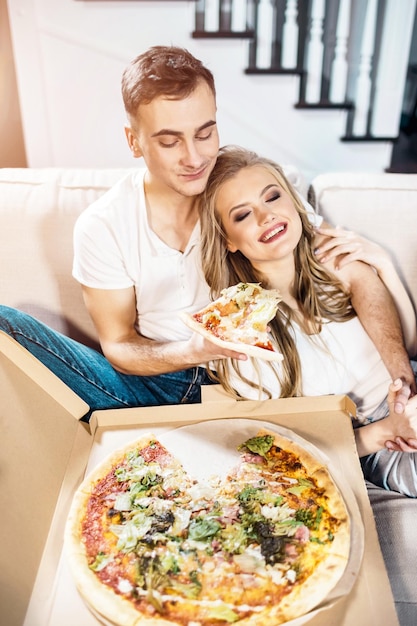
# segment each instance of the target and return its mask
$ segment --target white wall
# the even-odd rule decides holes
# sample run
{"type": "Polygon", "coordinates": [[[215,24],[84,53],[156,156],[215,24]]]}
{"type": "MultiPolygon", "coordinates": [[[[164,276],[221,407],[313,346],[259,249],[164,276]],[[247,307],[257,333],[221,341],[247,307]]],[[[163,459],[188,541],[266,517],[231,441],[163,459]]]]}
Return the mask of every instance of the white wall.
{"type": "Polygon", "coordinates": [[[11,44],[7,4],[7,0],[0,0],[0,114],[0,167],[26,167],[26,158],[23,141],[23,136],[21,124],[20,109],[16,105],[18,97],[13,54],[11,44]]]}
{"type": "Polygon", "coordinates": [[[194,0],[8,0],[9,11],[28,164],[33,167],[121,167],[135,165],[125,142],[123,127],[125,120],[120,91],[120,80],[123,69],[131,59],[151,45],[172,44],[186,47],[204,62],[215,74],[218,96],[218,115],[221,143],[237,143],[253,149],[282,163],[296,165],[308,180],[323,171],[382,171],[389,166],[392,148],[390,142],[370,142],[345,143],[338,139],[345,134],[345,111],[297,110],[298,78],[293,76],[257,76],[244,74],[248,56],[248,42],[243,40],[194,40],[191,35],[194,28],[194,0]]]}

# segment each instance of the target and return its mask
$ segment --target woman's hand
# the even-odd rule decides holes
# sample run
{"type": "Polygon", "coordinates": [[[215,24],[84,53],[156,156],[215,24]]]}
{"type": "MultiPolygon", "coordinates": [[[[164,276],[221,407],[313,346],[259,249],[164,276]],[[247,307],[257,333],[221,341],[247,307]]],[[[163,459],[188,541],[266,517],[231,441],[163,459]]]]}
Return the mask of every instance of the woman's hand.
{"type": "Polygon", "coordinates": [[[393,422],[394,432],[400,433],[392,440],[385,441],[385,447],[390,450],[408,452],[415,452],[417,449],[417,395],[410,399],[410,391],[408,386],[403,384],[402,380],[398,379],[389,385],[388,402],[390,413],[388,418],[393,422]],[[408,394],[408,401],[405,401],[408,394]],[[406,438],[406,434],[411,436],[406,438]],[[400,434],[404,432],[404,436],[400,434]]]}
{"type": "Polygon", "coordinates": [[[357,448],[359,456],[362,457],[377,452],[385,447],[391,450],[395,450],[407,452],[417,452],[417,395],[409,398],[402,413],[395,412],[395,405],[397,401],[397,394],[400,390],[403,384],[401,379],[397,379],[389,385],[387,401],[389,406],[389,414],[384,418],[355,429],[354,431],[357,448]]]}
{"type": "Polygon", "coordinates": [[[337,259],[336,266],[340,268],[349,263],[355,261],[362,261],[374,267],[378,273],[382,273],[387,266],[392,263],[389,254],[380,245],[365,238],[352,231],[338,227],[332,228],[320,228],[316,229],[317,233],[322,236],[315,251],[316,256],[320,262],[324,263],[332,259],[337,259]]]}

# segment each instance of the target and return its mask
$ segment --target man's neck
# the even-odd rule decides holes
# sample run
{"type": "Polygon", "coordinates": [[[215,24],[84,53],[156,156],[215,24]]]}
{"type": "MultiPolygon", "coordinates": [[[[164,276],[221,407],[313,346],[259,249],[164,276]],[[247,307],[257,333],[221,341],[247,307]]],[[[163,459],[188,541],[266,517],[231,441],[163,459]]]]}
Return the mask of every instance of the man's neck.
{"type": "Polygon", "coordinates": [[[187,245],[196,223],[198,220],[198,203],[196,197],[189,197],[183,196],[170,190],[164,193],[154,193],[153,189],[147,189],[145,184],[145,194],[148,220],[150,227],[160,239],[166,243],[169,247],[183,252],[187,245]]]}

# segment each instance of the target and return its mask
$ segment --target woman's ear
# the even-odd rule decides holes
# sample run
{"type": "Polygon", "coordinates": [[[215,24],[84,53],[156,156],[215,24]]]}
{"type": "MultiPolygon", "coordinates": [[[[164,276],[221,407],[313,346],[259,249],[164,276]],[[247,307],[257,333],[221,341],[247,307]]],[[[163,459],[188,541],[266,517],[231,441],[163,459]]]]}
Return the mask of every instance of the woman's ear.
{"type": "Polygon", "coordinates": [[[233,253],[237,251],[238,249],[237,247],[228,240],[226,240],[226,245],[228,250],[233,253]]]}
{"type": "Polygon", "coordinates": [[[142,154],[137,137],[133,130],[129,127],[125,125],[125,132],[129,147],[131,151],[134,158],[139,158],[143,155],[142,154]]]}

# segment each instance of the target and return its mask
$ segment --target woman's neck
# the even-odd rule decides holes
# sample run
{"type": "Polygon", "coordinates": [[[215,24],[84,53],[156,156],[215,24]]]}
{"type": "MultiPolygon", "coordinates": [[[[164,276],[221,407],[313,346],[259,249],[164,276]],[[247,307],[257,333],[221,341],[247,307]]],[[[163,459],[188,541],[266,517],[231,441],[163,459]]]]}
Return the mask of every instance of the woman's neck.
{"type": "Polygon", "coordinates": [[[306,317],[305,312],[294,292],[294,286],[296,275],[293,255],[267,266],[257,268],[267,280],[269,288],[277,289],[280,293],[282,298],[282,302],[288,307],[290,319],[297,324],[306,335],[314,335],[321,332],[321,324],[316,320],[306,317]]]}
{"type": "Polygon", "coordinates": [[[298,308],[294,295],[295,267],[293,255],[289,255],[289,256],[270,263],[254,266],[265,278],[268,284],[269,288],[276,289],[280,292],[283,301],[289,306],[294,309],[298,308]]]}

